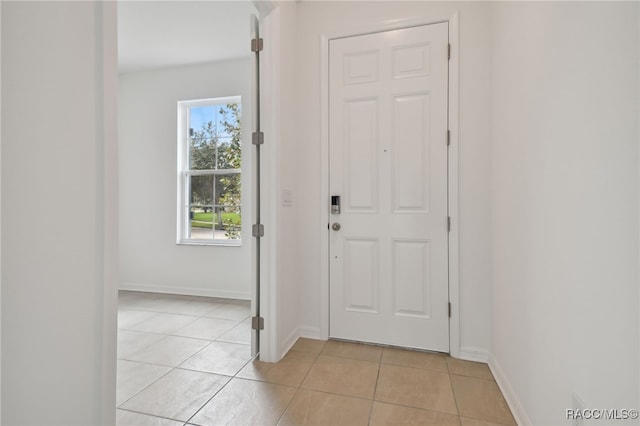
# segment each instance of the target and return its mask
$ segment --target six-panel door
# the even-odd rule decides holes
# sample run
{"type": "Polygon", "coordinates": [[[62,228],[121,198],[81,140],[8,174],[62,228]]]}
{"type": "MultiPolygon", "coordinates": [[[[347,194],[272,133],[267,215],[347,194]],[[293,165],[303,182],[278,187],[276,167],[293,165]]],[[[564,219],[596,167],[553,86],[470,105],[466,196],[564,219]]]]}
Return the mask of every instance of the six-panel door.
{"type": "Polygon", "coordinates": [[[341,213],[330,215],[331,222],[340,224],[340,231],[330,230],[330,337],[449,352],[448,311],[447,148],[448,23],[436,24],[332,40],[329,47],[330,131],[330,194],[341,196],[341,213]]]}

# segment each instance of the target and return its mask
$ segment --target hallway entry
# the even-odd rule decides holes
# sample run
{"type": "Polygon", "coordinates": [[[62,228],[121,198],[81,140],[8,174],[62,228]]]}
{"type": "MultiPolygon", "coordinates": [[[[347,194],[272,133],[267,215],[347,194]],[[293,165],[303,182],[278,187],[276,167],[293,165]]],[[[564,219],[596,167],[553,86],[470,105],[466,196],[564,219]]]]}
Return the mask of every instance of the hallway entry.
{"type": "Polygon", "coordinates": [[[330,306],[329,337],[445,352],[449,352],[448,237],[448,139],[448,23],[439,23],[409,28],[331,40],[329,44],[329,187],[331,199],[329,250],[330,306]]]}

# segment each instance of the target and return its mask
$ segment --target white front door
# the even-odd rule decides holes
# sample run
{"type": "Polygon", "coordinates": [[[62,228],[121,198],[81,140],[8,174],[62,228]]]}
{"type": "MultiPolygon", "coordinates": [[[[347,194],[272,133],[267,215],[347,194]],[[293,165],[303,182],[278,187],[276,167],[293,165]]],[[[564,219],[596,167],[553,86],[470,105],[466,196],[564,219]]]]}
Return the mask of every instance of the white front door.
{"type": "Polygon", "coordinates": [[[448,99],[448,23],[416,27],[332,40],[329,47],[330,196],[340,196],[340,213],[330,213],[330,337],[449,352],[448,283],[447,121],[448,99]]]}

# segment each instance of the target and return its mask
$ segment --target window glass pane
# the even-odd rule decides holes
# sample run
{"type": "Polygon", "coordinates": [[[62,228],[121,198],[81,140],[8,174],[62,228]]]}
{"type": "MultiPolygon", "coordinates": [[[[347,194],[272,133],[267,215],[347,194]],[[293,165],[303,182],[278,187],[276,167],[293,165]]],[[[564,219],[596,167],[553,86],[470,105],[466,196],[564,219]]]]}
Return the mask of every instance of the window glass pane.
{"type": "Polygon", "coordinates": [[[201,131],[195,131],[188,141],[190,141],[189,154],[190,162],[189,166],[191,170],[211,170],[216,168],[217,148],[215,140],[209,135],[208,136],[206,129],[201,131]]]}
{"type": "Polygon", "coordinates": [[[216,114],[216,107],[212,105],[189,108],[189,121],[190,125],[189,134],[189,166],[191,170],[208,170],[216,168],[217,149],[216,114]]]}
{"type": "Polygon", "coordinates": [[[215,205],[234,206],[240,206],[241,202],[241,182],[240,178],[241,174],[232,174],[218,175],[215,177],[216,185],[216,198],[215,205]]]}
{"type": "Polygon", "coordinates": [[[240,194],[241,176],[240,172],[221,175],[211,175],[189,176],[190,190],[190,196],[188,210],[190,224],[189,229],[191,239],[210,240],[214,239],[221,240],[240,240],[241,222],[241,198],[240,194]]]}
{"type": "Polygon", "coordinates": [[[189,238],[211,240],[214,238],[213,221],[213,215],[212,208],[207,209],[199,206],[189,206],[190,224],[189,231],[190,233],[189,238]]]}
{"type": "MultiPolygon", "coordinates": [[[[218,213],[218,220],[216,224],[216,229],[224,232],[223,238],[230,239],[240,239],[241,216],[240,211],[241,200],[240,193],[240,173],[233,174],[219,175],[215,177],[216,185],[216,210],[218,213]]],[[[217,234],[215,238],[220,238],[217,234]]]]}
{"type": "Polygon", "coordinates": [[[213,225],[214,179],[213,174],[203,176],[189,176],[189,220],[190,225],[189,230],[190,234],[189,237],[193,239],[213,239],[213,225]]]}
{"type": "Polygon", "coordinates": [[[214,175],[204,175],[202,176],[190,176],[189,179],[190,194],[189,203],[191,205],[204,207],[208,205],[209,209],[214,203],[214,175]]]}
{"type": "Polygon", "coordinates": [[[205,105],[203,106],[194,106],[189,109],[189,168],[192,170],[212,170],[216,168],[217,147],[216,134],[216,105],[205,105]]]}
{"type": "Polygon", "coordinates": [[[234,240],[238,240],[241,239],[241,215],[239,206],[225,206],[223,207],[219,207],[222,217],[222,229],[223,233],[219,236],[218,232],[216,232],[216,238],[222,238],[234,240]]]}
{"type": "Polygon", "coordinates": [[[189,111],[190,122],[189,137],[189,166],[191,170],[239,169],[241,164],[241,153],[240,104],[220,104],[214,105],[191,107],[189,111]]]}
{"type": "Polygon", "coordinates": [[[240,104],[228,104],[220,106],[217,112],[219,133],[217,141],[218,145],[218,161],[217,165],[218,169],[241,169],[241,146],[240,142],[241,138],[240,104]]]}

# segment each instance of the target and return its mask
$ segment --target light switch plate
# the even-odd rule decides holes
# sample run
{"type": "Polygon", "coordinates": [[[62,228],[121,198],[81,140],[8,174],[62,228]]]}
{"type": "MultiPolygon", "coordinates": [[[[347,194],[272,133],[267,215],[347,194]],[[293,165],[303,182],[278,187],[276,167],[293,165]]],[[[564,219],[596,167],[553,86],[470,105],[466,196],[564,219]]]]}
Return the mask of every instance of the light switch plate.
{"type": "Polygon", "coordinates": [[[289,189],[284,189],[282,193],[282,205],[285,206],[291,206],[292,204],[292,191],[289,189]]]}

